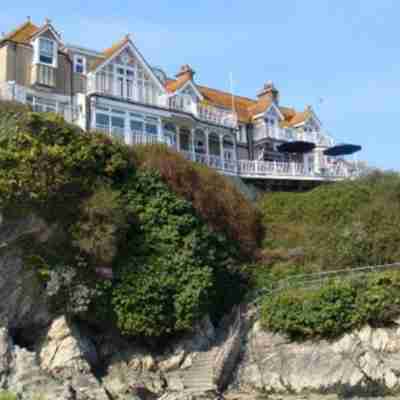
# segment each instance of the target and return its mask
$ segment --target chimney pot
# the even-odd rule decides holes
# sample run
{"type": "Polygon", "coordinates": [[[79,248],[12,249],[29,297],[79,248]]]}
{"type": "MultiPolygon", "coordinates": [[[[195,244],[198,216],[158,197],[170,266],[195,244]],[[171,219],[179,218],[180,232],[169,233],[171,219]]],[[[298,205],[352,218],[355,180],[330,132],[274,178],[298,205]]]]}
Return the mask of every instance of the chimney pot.
{"type": "Polygon", "coordinates": [[[263,87],[257,94],[258,98],[262,98],[266,96],[268,96],[274,103],[278,104],[279,100],[279,92],[275,87],[272,81],[270,80],[265,83],[263,87]]]}
{"type": "Polygon", "coordinates": [[[189,66],[191,65],[186,64],[184,65],[182,65],[179,71],[176,75],[178,78],[182,76],[186,75],[192,80],[195,74],[195,71],[189,66]]]}

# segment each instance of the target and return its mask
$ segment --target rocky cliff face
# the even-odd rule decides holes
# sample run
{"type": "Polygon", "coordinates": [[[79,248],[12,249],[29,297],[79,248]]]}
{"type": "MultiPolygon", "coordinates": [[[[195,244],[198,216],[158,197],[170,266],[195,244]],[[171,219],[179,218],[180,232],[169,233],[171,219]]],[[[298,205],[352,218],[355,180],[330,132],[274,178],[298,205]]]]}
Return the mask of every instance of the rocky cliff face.
{"type": "Polygon", "coordinates": [[[272,393],[335,393],[345,395],[382,395],[400,392],[400,321],[393,324],[393,328],[372,328],[367,326],[360,330],[343,336],[338,340],[331,342],[325,341],[296,343],[290,342],[282,336],[263,331],[257,321],[246,335],[242,360],[238,367],[235,384],[244,391],[264,391],[272,393]]]}
{"type": "Polygon", "coordinates": [[[38,240],[44,242],[48,239],[51,229],[47,226],[43,220],[33,215],[25,218],[9,220],[3,217],[0,212],[0,294],[1,298],[0,305],[0,326],[6,326],[11,329],[17,329],[30,327],[43,326],[49,323],[51,317],[48,311],[45,300],[38,289],[39,283],[36,278],[34,272],[24,267],[23,254],[19,243],[24,240],[28,240],[31,235],[35,235],[38,240]]]}
{"type": "Polygon", "coordinates": [[[213,368],[215,381],[224,387],[230,383],[230,389],[242,392],[238,398],[243,399],[243,391],[252,399],[258,392],[305,396],[332,393],[342,395],[380,395],[400,393],[400,321],[394,322],[390,329],[365,327],[359,331],[348,334],[333,342],[328,341],[293,343],[282,336],[263,331],[258,323],[249,318],[240,324],[233,323],[234,318],[227,318],[217,331],[207,318],[200,322],[192,333],[170,343],[166,349],[156,352],[143,344],[119,336],[114,332],[94,332],[82,324],[62,316],[51,315],[34,272],[25,266],[21,242],[33,236],[45,244],[54,230],[38,217],[32,216],[20,220],[6,221],[0,217],[0,390],[8,390],[17,394],[21,400],[45,399],[74,400],[111,400],[139,398],[151,400],[163,396],[165,400],[197,397],[185,385],[196,377],[195,371],[205,371],[214,358],[213,368]],[[232,380],[231,373],[237,367],[232,380]]]}

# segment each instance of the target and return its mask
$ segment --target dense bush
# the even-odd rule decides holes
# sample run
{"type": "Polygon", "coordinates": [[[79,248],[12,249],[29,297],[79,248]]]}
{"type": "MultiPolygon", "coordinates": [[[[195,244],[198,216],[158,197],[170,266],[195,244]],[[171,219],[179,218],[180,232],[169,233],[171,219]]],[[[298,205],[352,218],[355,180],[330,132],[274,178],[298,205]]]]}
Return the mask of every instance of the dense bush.
{"type": "Polygon", "coordinates": [[[202,165],[189,162],[181,155],[168,149],[164,146],[140,146],[134,148],[139,169],[152,169],[158,171],[163,179],[174,192],[191,202],[195,210],[215,231],[224,233],[229,238],[236,241],[242,252],[247,256],[255,254],[263,237],[263,228],[259,211],[237,190],[231,182],[213,170],[202,165]]]}
{"type": "Polygon", "coordinates": [[[356,280],[334,280],[315,290],[297,289],[289,289],[279,293],[265,298],[262,307],[262,323],[264,327],[273,331],[285,333],[294,339],[315,338],[334,338],[349,330],[360,327],[364,324],[368,323],[372,325],[390,324],[400,312],[400,272],[394,271],[366,276],[356,280]]]}
{"type": "MultiPolygon", "coordinates": [[[[118,327],[126,334],[139,334],[149,336],[159,336],[190,329],[197,320],[210,311],[215,315],[221,314],[241,298],[240,276],[230,268],[235,254],[234,248],[224,237],[211,232],[205,223],[196,217],[195,211],[190,203],[172,193],[155,172],[140,172],[132,180],[121,187],[122,198],[127,208],[136,218],[135,223],[130,226],[124,246],[117,261],[115,270],[117,275],[115,284],[104,289],[105,296],[109,296],[118,327]],[[225,292],[222,302],[218,295],[225,289],[222,284],[230,282],[229,292],[225,292]]],[[[100,303],[108,303],[101,298],[100,303]]]]}
{"type": "Polygon", "coordinates": [[[239,260],[256,250],[261,230],[257,212],[223,177],[196,166],[162,147],[147,146],[139,149],[132,149],[99,133],[87,134],[54,114],[39,114],[11,105],[0,105],[0,208],[8,218],[33,213],[44,217],[51,229],[49,241],[41,243],[28,235],[21,244],[25,252],[26,267],[36,269],[54,311],[97,321],[114,322],[123,333],[130,335],[165,336],[190,329],[198,319],[207,314],[217,318],[242,297],[245,282],[238,270],[239,260]],[[96,274],[98,270],[114,271],[114,279],[105,281],[96,274]]]}
{"type": "Polygon", "coordinates": [[[74,244],[81,250],[92,257],[95,264],[100,265],[110,265],[117,253],[119,244],[124,237],[125,232],[128,228],[128,214],[122,201],[120,192],[106,185],[98,187],[91,196],[82,201],[81,208],[80,217],[72,229],[74,244]]]}
{"type": "MultiPolygon", "coordinates": [[[[126,147],[119,144],[100,134],[86,135],[78,128],[65,122],[61,117],[54,114],[47,114],[29,113],[23,120],[17,131],[12,134],[0,134],[0,205],[5,206],[9,203],[17,201],[38,206],[42,205],[48,209],[48,202],[55,204],[60,203],[66,207],[91,192],[94,185],[97,181],[109,179],[118,180],[134,166],[130,159],[131,155],[126,147]]],[[[4,120],[9,114],[0,110],[0,120],[4,120]]]]}

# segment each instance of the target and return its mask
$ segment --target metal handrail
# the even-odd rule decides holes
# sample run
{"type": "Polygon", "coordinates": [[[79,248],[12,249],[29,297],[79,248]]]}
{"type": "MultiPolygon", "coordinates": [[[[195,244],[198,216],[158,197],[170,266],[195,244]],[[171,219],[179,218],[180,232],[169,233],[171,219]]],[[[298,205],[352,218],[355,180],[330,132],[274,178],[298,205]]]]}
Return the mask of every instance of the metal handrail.
{"type": "Polygon", "coordinates": [[[400,262],[395,263],[355,268],[351,268],[331,271],[325,271],[317,273],[294,275],[278,281],[270,288],[265,287],[257,291],[253,297],[254,300],[250,303],[257,304],[263,295],[270,294],[274,294],[289,288],[300,289],[304,288],[304,289],[317,286],[338,278],[351,278],[363,276],[366,274],[386,272],[387,270],[400,269],[400,262]]]}

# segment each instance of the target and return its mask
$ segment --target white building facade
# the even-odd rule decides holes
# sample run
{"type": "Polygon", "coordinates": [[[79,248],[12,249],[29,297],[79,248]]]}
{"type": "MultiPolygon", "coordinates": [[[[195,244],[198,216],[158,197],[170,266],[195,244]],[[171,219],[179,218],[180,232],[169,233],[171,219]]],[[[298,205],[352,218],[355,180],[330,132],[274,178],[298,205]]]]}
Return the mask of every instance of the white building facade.
{"type": "Polygon", "coordinates": [[[30,104],[35,111],[57,112],[85,130],[100,130],[130,145],[163,143],[181,153],[188,159],[205,164],[225,174],[240,176],[246,178],[296,180],[337,180],[354,177],[357,173],[353,163],[348,163],[343,158],[325,156],[324,152],[335,144],[332,138],[324,132],[318,118],[310,107],[301,112],[281,105],[279,93],[271,82],[267,83],[253,100],[196,84],[194,71],[187,65],[182,66],[175,78],[171,79],[160,69],[150,66],[128,35],[110,48],[100,52],[73,45],[65,44],[48,19],[41,27],[28,21],[0,40],[0,98],[30,104]]]}

